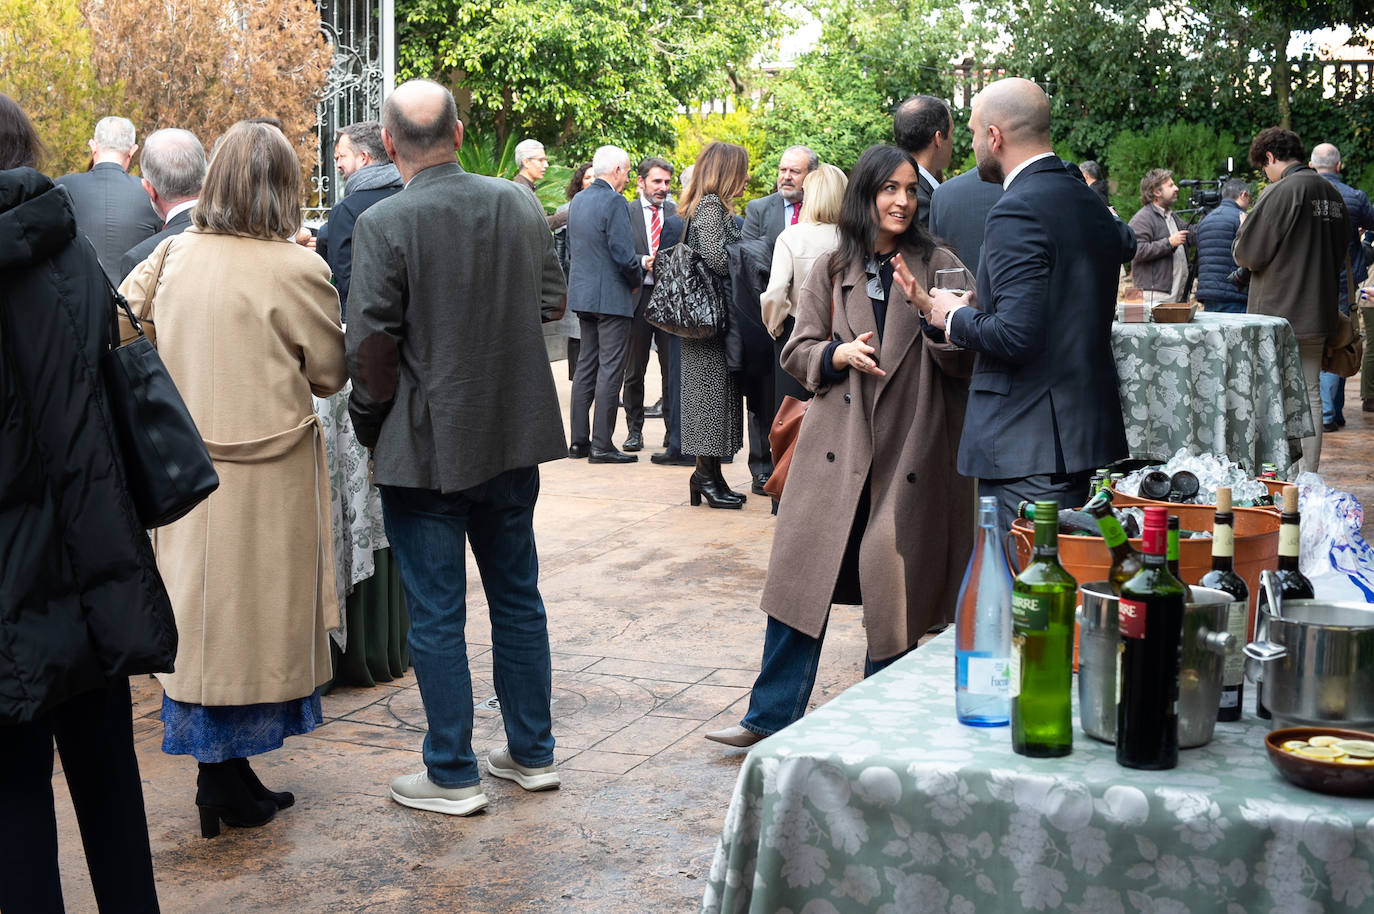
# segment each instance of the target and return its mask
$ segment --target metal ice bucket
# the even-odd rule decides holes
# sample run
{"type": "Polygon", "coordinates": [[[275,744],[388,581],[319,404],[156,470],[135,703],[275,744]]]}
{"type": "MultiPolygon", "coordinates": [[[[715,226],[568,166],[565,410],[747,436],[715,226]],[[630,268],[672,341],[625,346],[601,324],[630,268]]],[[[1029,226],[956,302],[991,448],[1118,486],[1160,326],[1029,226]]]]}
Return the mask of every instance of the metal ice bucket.
{"type": "MultiPolygon", "coordinates": [[[[1192,601],[1185,607],[1180,678],[1179,718],[1179,747],[1192,748],[1207,744],[1212,739],[1222,685],[1225,656],[1240,647],[1227,631],[1227,610],[1232,597],[1223,591],[1193,586],[1192,601]]],[[[1078,683],[1081,726],[1085,733],[1104,742],[1115,742],[1119,646],[1118,600],[1107,581],[1082,584],[1077,615],[1080,632],[1078,683]]]]}
{"type": "Polygon", "coordinates": [[[1360,730],[1374,729],[1374,604],[1312,600],[1280,600],[1270,597],[1257,615],[1256,640],[1245,647],[1248,679],[1264,682],[1264,699],[1273,716],[1272,728],[1331,725],[1360,730]]]}

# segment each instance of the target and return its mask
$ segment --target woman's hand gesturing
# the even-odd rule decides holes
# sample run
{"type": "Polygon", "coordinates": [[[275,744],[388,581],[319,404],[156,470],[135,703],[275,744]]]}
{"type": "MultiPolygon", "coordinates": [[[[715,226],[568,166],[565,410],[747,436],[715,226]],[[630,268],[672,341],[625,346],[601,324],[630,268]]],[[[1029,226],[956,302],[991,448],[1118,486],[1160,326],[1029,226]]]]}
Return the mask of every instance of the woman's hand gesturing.
{"type": "Polygon", "coordinates": [[[832,360],[835,370],[842,370],[849,368],[868,374],[881,377],[886,376],[885,372],[877,366],[876,348],[868,344],[875,334],[873,330],[859,335],[855,340],[840,345],[834,350],[832,360]]]}

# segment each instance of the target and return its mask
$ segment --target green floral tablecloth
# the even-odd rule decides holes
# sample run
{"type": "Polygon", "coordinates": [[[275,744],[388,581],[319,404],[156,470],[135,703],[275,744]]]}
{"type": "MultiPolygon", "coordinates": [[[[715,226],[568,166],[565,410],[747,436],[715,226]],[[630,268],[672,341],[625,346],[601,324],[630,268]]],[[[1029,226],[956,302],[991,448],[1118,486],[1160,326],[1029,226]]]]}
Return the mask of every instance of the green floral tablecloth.
{"type": "Polygon", "coordinates": [[[1200,912],[1299,914],[1374,910],[1374,800],[1331,798],[1292,787],[1272,769],[1262,748],[1266,726],[1252,718],[1221,725],[1209,746],[1183,751],[1178,769],[1143,773],[1117,766],[1113,747],[1076,732],[1073,754],[1060,759],[1027,759],[1011,752],[1009,728],[977,729],[958,725],[954,714],[952,629],[754,748],[742,766],[705,891],[703,912],[767,912],[771,914],[902,914],[1049,911],[1075,914],[1196,914],[1200,912]]]}
{"type": "Polygon", "coordinates": [[[1280,478],[1291,478],[1290,469],[1300,455],[1299,439],[1315,433],[1304,385],[1296,337],[1286,320],[1265,316],[1202,313],[1188,324],[1114,323],[1112,339],[1130,456],[1166,460],[1183,447],[1197,453],[1225,454],[1257,475],[1265,462],[1276,464],[1280,478]]]}

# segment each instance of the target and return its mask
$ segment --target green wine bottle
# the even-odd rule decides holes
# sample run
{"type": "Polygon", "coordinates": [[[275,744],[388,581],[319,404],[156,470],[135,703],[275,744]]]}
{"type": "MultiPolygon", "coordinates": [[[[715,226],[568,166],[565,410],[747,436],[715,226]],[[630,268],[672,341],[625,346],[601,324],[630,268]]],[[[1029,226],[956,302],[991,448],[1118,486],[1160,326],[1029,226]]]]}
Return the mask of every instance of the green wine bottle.
{"type": "Polygon", "coordinates": [[[1033,757],[1054,757],[1068,755],[1072,749],[1071,691],[1073,637],[1077,582],[1058,561],[1058,502],[1038,501],[1035,506],[1035,542],[1032,560],[1013,582],[1012,715],[1013,751],[1033,757]]]}
{"type": "Polygon", "coordinates": [[[1094,497],[1084,509],[1094,516],[1113,560],[1108,576],[1113,592],[1119,596],[1121,586],[1144,566],[1140,553],[1130,543],[1127,536],[1113,510],[1109,499],[1100,500],[1094,497]]]}

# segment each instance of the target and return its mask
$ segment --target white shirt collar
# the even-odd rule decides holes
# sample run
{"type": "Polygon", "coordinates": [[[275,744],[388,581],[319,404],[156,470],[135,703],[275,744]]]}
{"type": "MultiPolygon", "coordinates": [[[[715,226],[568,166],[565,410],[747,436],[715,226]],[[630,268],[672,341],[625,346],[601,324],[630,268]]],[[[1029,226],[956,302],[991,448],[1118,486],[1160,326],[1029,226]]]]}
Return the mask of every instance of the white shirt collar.
{"type": "Polygon", "coordinates": [[[1054,152],[1043,152],[1027,159],[1022,162],[1011,171],[1005,178],[1003,184],[1004,192],[1010,185],[1019,174],[1029,165],[1040,160],[1054,155],[1054,152]]]}
{"type": "Polygon", "coordinates": [[[939,186],[941,182],[934,175],[918,162],[917,164],[918,170],[921,176],[925,177],[933,189],[939,186]]]}
{"type": "Polygon", "coordinates": [[[164,220],[164,224],[170,222],[175,216],[184,211],[191,209],[198,202],[198,198],[184,201],[173,206],[168,212],[164,220]]]}
{"type": "MultiPolygon", "coordinates": [[[[648,198],[642,195],[639,197],[642,207],[646,212],[656,208],[655,204],[648,198]]],[[[658,207],[661,211],[661,206],[658,207]]]]}

